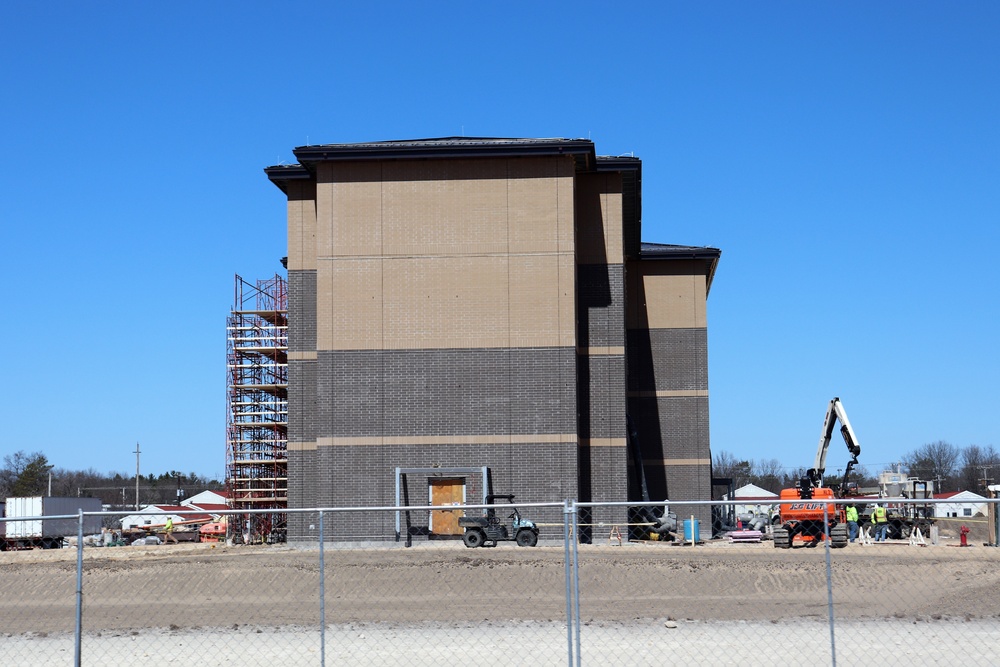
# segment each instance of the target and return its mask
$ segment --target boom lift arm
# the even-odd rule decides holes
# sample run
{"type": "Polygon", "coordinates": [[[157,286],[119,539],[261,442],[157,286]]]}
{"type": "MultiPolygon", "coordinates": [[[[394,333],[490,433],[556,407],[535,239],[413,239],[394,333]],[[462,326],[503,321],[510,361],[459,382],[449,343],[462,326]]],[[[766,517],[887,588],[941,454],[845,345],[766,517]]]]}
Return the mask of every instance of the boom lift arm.
{"type": "Polygon", "coordinates": [[[830,401],[826,415],[813,468],[807,470],[807,477],[809,484],[813,487],[822,487],[825,470],[825,460],[832,436],[835,424],[839,420],[841,424],[840,430],[852,458],[847,465],[846,471],[841,486],[841,493],[846,485],[849,474],[855,465],[859,463],[858,459],[861,449],[858,443],[845,410],[842,405],[839,398],[836,397],[830,401]]]}

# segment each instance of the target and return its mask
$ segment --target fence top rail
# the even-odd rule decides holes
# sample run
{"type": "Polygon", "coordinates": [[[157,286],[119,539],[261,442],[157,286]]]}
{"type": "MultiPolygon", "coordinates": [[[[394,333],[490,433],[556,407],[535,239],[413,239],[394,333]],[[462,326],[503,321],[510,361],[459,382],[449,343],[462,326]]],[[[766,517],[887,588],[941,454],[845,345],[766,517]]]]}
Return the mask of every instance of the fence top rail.
{"type": "MultiPolygon", "coordinates": [[[[73,514],[43,515],[8,517],[0,517],[0,522],[6,523],[11,522],[35,521],[44,520],[59,520],[78,519],[81,513],[75,513],[73,514]]],[[[87,515],[101,514],[102,513],[86,512],[87,515]]]]}
{"type": "Polygon", "coordinates": [[[753,505],[772,507],[795,502],[809,502],[830,505],[863,504],[919,505],[1000,505],[1000,498],[945,498],[865,497],[798,499],[763,498],[752,497],[730,500],[690,501],[675,501],[671,500],[655,501],[577,502],[569,500],[561,502],[526,502],[483,504],[361,506],[344,507],[322,506],[307,508],[220,509],[134,510],[115,510],[87,511],[71,514],[9,517],[0,517],[0,523],[46,520],[60,520],[77,519],[81,516],[112,516],[117,517],[137,515],[148,516],[211,516],[289,514],[325,512],[387,512],[501,509],[516,507],[520,509],[541,508],[555,508],[563,510],[578,508],[613,507],[694,507],[708,505],[725,507],[753,505]]]}
{"type": "Polygon", "coordinates": [[[437,511],[478,509],[541,508],[557,508],[561,510],[568,506],[563,502],[518,503],[441,505],[370,506],[343,507],[281,508],[247,509],[222,509],[148,510],[116,510],[86,511],[70,515],[49,515],[33,517],[1,517],[0,522],[28,521],[43,519],[76,519],[80,516],[112,516],[117,517],[137,515],[148,516],[235,516],[251,514],[291,514],[325,512],[415,511],[437,511]]]}
{"type": "Polygon", "coordinates": [[[832,505],[857,504],[953,505],[957,504],[966,505],[999,504],[1000,499],[990,498],[937,498],[931,499],[896,497],[864,497],[792,499],[750,497],[727,500],[673,501],[675,500],[616,502],[579,502],[571,503],[576,507],[586,508],[601,507],[661,507],[666,505],[673,506],[702,506],[706,505],[723,506],[764,505],[774,506],[797,502],[812,502],[832,505]]]}

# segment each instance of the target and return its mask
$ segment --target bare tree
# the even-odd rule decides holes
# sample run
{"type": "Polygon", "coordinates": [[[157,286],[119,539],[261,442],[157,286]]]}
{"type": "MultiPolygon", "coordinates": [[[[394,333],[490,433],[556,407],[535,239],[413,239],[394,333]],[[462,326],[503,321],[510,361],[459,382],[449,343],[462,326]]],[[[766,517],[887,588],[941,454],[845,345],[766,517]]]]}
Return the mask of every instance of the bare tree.
{"type": "Polygon", "coordinates": [[[962,450],[961,458],[962,464],[959,475],[960,483],[964,486],[964,490],[982,491],[987,484],[991,484],[1000,474],[1000,455],[991,444],[984,447],[977,445],[970,445],[962,450]]]}
{"type": "Polygon", "coordinates": [[[944,441],[937,441],[922,446],[901,458],[902,462],[907,469],[910,476],[928,480],[941,480],[942,488],[954,486],[956,482],[955,477],[958,462],[961,454],[960,450],[953,445],[944,441]]]}
{"type": "Polygon", "coordinates": [[[753,463],[753,468],[755,472],[753,483],[762,488],[774,493],[779,493],[781,489],[789,485],[782,465],[780,461],[776,459],[768,459],[753,463]]]}
{"type": "Polygon", "coordinates": [[[751,482],[753,476],[753,463],[749,460],[740,460],[730,453],[724,451],[720,451],[715,458],[712,469],[712,476],[716,478],[731,478],[733,481],[734,488],[739,488],[751,482]]]}

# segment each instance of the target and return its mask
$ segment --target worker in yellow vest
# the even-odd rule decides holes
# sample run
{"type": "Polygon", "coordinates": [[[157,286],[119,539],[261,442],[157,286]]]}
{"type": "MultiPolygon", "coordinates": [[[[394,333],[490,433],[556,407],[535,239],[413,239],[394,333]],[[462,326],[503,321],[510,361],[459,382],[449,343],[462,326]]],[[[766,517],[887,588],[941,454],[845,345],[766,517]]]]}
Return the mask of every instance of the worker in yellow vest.
{"type": "Polygon", "coordinates": [[[179,541],[173,536],[174,526],[172,517],[168,517],[165,524],[165,536],[164,543],[168,540],[176,543],[179,541]]]}
{"type": "Polygon", "coordinates": [[[887,532],[888,526],[886,509],[883,505],[877,504],[872,514],[872,520],[875,527],[875,541],[880,542],[887,541],[887,532]]]}
{"type": "Polygon", "coordinates": [[[852,544],[858,536],[858,522],[859,514],[857,508],[854,504],[846,506],[846,518],[848,526],[849,536],[849,540],[852,544]]]}

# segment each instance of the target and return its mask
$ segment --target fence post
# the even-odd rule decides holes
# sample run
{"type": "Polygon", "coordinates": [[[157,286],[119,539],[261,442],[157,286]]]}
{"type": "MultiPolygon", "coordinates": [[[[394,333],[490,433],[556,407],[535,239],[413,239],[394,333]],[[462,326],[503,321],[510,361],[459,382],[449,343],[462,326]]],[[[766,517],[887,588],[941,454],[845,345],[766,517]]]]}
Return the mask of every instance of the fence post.
{"type": "Polygon", "coordinates": [[[829,516],[830,503],[824,503],[824,533],[826,568],[826,573],[828,600],[828,609],[832,667],[836,667],[835,630],[832,585],[831,544],[831,534],[829,516]]]}
{"type": "Polygon", "coordinates": [[[81,661],[82,628],[83,560],[84,511],[79,508],[78,513],[77,542],[77,564],[76,601],[74,643],[74,667],[80,667],[81,661]]]}
{"type": "Polygon", "coordinates": [[[324,512],[320,509],[318,518],[319,532],[319,584],[320,606],[320,638],[321,650],[320,659],[321,667],[325,667],[325,570],[324,547],[324,512]]]}
{"type": "Polygon", "coordinates": [[[573,596],[574,604],[575,646],[575,651],[576,667],[580,667],[581,663],[581,638],[580,633],[581,629],[580,616],[579,585],[579,552],[578,548],[579,540],[579,527],[578,522],[579,512],[579,508],[575,500],[572,505],[573,535],[572,543],[573,553],[573,572],[574,592],[573,596]]]}
{"type": "Polygon", "coordinates": [[[988,506],[989,528],[989,539],[990,546],[996,547],[1000,546],[1000,513],[997,498],[999,494],[995,491],[990,491],[992,501],[988,506]]]}
{"type": "Polygon", "coordinates": [[[573,667],[573,645],[572,580],[571,576],[572,560],[570,549],[570,517],[569,500],[564,500],[563,517],[564,543],[565,580],[566,588],[565,593],[567,625],[567,644],[568,666],[573,667]]]}

